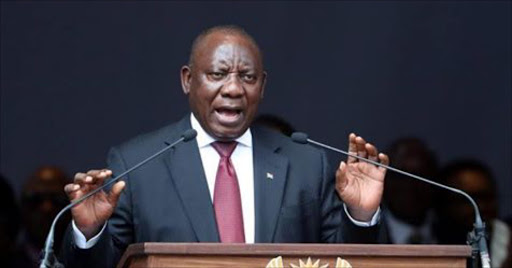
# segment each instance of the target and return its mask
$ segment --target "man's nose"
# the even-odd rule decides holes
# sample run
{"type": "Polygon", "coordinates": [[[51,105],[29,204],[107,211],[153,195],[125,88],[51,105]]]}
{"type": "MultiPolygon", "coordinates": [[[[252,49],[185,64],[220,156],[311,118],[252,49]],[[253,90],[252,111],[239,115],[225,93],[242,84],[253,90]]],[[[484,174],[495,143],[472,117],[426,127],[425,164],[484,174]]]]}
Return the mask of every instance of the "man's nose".
{"type": "Polygon", "coordinates": [[[237,97],[241,97],[244,93],[244,86],[238,73],[229,73],[226,82],[223,86],[221,90],[221,94],[226,97],[237,98],[237,97]]]}

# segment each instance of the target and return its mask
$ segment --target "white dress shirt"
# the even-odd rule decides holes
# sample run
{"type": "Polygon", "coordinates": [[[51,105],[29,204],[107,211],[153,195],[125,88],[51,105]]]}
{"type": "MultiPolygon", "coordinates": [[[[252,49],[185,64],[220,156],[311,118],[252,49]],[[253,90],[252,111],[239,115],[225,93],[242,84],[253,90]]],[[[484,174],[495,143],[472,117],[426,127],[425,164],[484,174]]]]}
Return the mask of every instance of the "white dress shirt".
{"type": "MultiPolygon", "coordinates": [[[[236,139],[238,144],[231,156],[231,160],[234,166],[239,184],[241,197],[245,239],[245,243],[254,243],[255,239],[255,215],[254,192],[254,176],[253,157],[252,136],[249,128],[243,135],[236,139]]],[[[219,154],[210,144],[217,141],[207,133],[201,126],[193,114],[190,117],[192,128],[197,131],[196,140],[199,148],[201,159],[206,177],[211,200],[213,201],[214,190],[216,175],[220,158],[219,154]]],[[[87,241],[85,237],[78,229],[73,220],[72,224],[75,243],[79,248],[86,249],[95,245],[105,227],[105,224],[99,234],[87,241]]],[[[369,222],[363,222],[353,219],[348,212],[347,208],[344,203],[344,211],[352,222],[357,225],[363,227],[373,226],[378,223],[380,216],[380,207],[369,222]]]]}

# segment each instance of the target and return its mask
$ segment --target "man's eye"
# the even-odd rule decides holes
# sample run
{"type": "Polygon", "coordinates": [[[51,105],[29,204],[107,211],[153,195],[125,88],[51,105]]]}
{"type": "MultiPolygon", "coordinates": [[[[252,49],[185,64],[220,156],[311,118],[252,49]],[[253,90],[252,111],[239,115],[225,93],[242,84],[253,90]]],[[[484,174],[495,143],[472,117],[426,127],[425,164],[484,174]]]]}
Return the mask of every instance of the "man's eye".
{"type": "Polygon", "coordinates": [[[247,74],[243,74],[242,76],[243,80],[248,82],[252,82],[256,80],[256,76],[254,75],[247,74]]]}
{"type": "Polygon", "coordinates": [[[212,78],[217,80],[218,79],[222,79],[224,77],[224,73],[218,72],[214,72],[210,73],[210,75],[212,78]]]}

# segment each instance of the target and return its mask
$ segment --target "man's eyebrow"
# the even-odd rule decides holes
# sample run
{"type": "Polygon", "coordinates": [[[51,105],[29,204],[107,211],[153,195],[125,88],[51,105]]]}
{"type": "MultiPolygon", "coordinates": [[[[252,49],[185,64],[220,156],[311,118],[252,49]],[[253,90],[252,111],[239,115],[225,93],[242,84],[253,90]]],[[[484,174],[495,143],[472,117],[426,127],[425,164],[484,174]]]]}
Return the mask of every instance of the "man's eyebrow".
{"type": "Polygon", "coordinates": [[[228,64],[228,62],[224,59],[220,59],[218,62],[218,63],[223,64],[228,64]]]}

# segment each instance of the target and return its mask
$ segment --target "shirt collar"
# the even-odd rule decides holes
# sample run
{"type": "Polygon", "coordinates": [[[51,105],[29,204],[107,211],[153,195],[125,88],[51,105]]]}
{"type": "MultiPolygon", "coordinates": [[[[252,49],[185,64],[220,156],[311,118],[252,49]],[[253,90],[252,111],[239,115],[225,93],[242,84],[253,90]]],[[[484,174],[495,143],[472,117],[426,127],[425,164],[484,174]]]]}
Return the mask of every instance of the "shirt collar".
{"type": "MultiPolygon", "coordinates": [[[[208,146],[212,143],[216,141],[216,139],[211,136],[203,129],[198,121],[195,117],[193,113],[191,113],[190,119],[192,128],[197,131],[197,133],[196,140],[198,144],[198,147],[201,148],[208,146]]],[[[252,135],[250,129],[249,127],[244,133],[244,134],[234,140],[243,145],[247,147],[252,147],[252,135]]]]}

